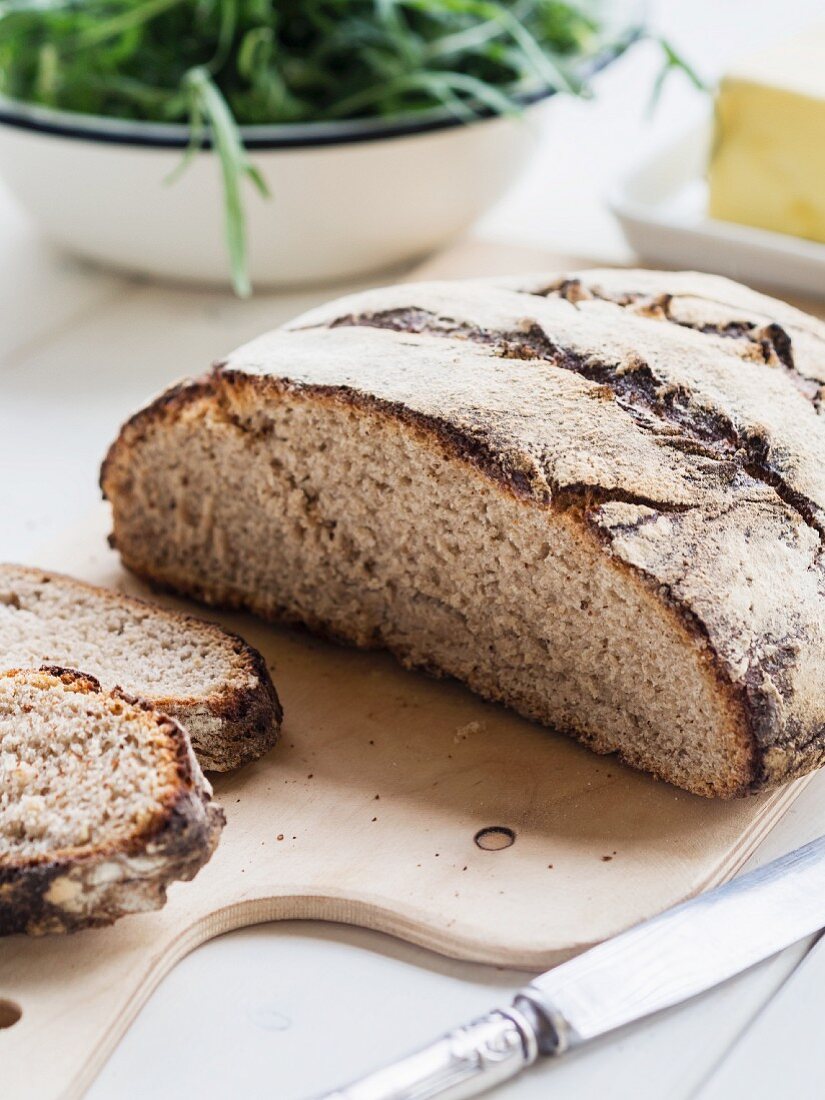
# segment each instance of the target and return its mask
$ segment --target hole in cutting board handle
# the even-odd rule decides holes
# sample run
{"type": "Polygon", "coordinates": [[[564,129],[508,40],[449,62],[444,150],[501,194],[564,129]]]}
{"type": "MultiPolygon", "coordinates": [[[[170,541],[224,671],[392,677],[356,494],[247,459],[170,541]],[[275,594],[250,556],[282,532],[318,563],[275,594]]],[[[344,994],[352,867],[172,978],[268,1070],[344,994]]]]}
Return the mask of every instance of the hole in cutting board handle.
{"type": "Polygon", "coordinates": [[[9,1000],[0,998],[0,1030],[10,1028],[20,1020],[22,1016],[22,1010],[19,1005],[9,1000]]]}
{"type": "Polygon", "coordinates": [[[516,834],[513,829],[503,826],[490,826],[479,830],[474,837],[475,844],[480,848],[486,851],[498,851],[512,846],[516,839],[516,834]]]}

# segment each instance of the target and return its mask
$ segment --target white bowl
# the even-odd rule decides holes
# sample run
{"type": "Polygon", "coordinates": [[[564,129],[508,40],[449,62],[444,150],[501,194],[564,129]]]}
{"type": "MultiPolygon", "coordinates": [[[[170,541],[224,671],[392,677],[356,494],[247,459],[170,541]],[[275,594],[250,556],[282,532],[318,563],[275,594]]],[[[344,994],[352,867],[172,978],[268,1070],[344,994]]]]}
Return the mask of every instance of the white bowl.
{"type": "MultiPolygon", "coordinates": [[[[254,127],[241,129],[252,161],[268,183],[271,199],[264,199],[244,180],[251,278],[259,286],[325,282],[367,274],[424,256],[462,233],[503,194],[520,172],[537,139],[537,103],[519,117],[493,117],[462,124],[437,111],[419,120],[254,127]]],[[[76,253],[126,271],[189,281],[227,284],[228,270],[219,164],[213,150],[202,150],[175,183],[167,182],[183,155],[190,134],[185,126],[132,122],[59,112],[7,103],[0,104],[0,172],[16,197],[52,240],[76,253]]]]}

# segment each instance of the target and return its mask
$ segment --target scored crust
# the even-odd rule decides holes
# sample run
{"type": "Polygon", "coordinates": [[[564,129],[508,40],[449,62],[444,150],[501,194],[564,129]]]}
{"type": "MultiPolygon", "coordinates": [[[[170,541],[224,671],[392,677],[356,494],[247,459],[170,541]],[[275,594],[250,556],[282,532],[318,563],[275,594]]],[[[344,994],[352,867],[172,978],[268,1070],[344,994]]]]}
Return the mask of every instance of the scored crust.
{"type": "Polygon", "coordinates": [[[186,733],[177,722],[147,704],[118,690],[106,693],[92,676],[69,669],[45,666],[38,671],[16,670],[0,672],[0,679],[18,679],[45,691],[55,691],[61,684],[69,690],[122,702],[131,719],[141,721],[164,745],[157,764],[172,768],[176,779],[147,821],[124,839],[96,841],[58,850],[0,857],[0,936],[15,933],[39,934],[71,931],[110,924],[123,915],[161,908],[165,902],[167,886],[174,881],[192,879],[213,854],[225,821],[222,808],[212,801],[212,792],[193,755],[186,733]]]}
{"type": "MultiPolygon", "coordinates": [[[[733,773],[701,793],[734,794],[774,785],[819,766],[825,758],[825,711],[820,688],[825,658],[822,540],[825,518],[825,436],[820,415],[825,373],[825,326],[799,311],[722,279],[686,273],[598,271],[485,282],[405,285],[354,296],[321,308],[235,352],[209,376],[173,389],[126,424],[103,466],[102,487],[114,506],[114,540],[129,568],[210,601],[255,606],[254,593],[243,599],[178,570],[160,569],[124,520],[130,488],[129,457],[154,432],[185,418],[222,417],[248,432],[265,431],[267,404],[291,396],[350,405],[373,417],[388,417],[523,502],[572,517],[623,575],[646,592],[705,649],[707,674],[726,703],[740,747],[733,773]]],[[[570,730],[599,749],[599,731],[570,730]]],[[[471,487],[456,481],[457,494],[471,487]]]]}
{"type": "MultiPolygon", "coordinates": [[[[245,679],[246,683],[224,682],[206,694],[157,694],[142,686],[136,691],[156,708],[181,722],[186,728],[200,764],[207,771],[225,772],[259,758],[277,742],[283,714],[276,690],[262,655],[238,636],[213,623],[153,605],[143,600],[89,584],[64,575],[19,565],[0,565],[0,602],[6,590],[22,583],[35,588],[48,584],[109,606],[122,608],[129,616],[143,615],[149,610],[153,620],[174,624],[182,642],[205,638],[215,644],[237,679],[245,679]]],[[[88,661],[80,662],[69,652],[61,652],[62,638],[55,638],[52,644],[60,653],[60,663],[90,667],[88,661]]],[[[40,659],[54,660],[52,655],[40,654],[40,659]]],[[[101,634],[100,643],[105,644],[105,635],[101,634]]],[[[97,669],[89,669],[101,676],[97,669]]]]}

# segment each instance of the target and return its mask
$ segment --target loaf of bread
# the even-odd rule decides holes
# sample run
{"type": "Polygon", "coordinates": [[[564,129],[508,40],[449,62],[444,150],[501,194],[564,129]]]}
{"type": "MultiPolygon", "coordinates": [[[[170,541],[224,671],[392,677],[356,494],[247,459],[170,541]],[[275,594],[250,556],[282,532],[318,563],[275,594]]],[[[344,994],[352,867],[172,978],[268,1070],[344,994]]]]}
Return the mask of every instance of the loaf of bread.
{"type": "Polygon", "coordinates": [[[114,542],[127,566],[142,576],[215,604],[248,608],[267,618],[299,623],[359,646],[387,646],[406,664],[457,677],[479,693],[697,794],[728,797],[773,786],[819,766],[825,758],[825,425],[820,411],[825,371],[825,326],[802,312],[726,280],[688,273],[593,271],[536,278],[398,286],[340,300],[240,349],[203,378],[178,385],[126,424],[103,465],[102,484],[114,513],[114,542]]]}
{"type": "Polygon", "coordinates": [[[119,687],[184,723],[202,768],[226,772],[260,756],[275,744],[283,712],[263,658],[240,638],[215,625],[53,573],[14,565],[0,565],[0,669],[36,667],[45,664],[81,669],[99,681],[106,690],[119,687]]]}
{"type": "Polygon", "coordinates": [[[123,915],[162,907],[171,881],[191,879],[212,854],[224,822],[223,811],[211,801],[211,790],[194,757],[184,730],[173,720],[117,691],[105,693],[93,678],[67,669],[0,672],[0,934],[62,932],[109,924],[123,915]]]}

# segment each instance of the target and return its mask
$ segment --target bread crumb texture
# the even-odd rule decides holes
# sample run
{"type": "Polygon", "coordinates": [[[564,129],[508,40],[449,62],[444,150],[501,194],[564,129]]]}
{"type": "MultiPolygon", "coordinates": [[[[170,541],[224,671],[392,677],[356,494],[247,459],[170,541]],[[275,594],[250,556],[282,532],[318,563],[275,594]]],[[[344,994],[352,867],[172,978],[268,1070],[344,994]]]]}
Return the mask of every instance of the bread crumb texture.
{"type": "Polygon", "coordinates": [[[825,520],[825,437],[820,411],[825,369],[825,325],[797,310],[723,279],[687,273],[592,271],[521,279],[396,286],[334,302],[240,349],[207,378],[178,386],[127,423],[104,464],[103,487],[114,508],[114,539],[127,565],[142,575],[216,604],[248,608],[269,619],[297,622],[359,646],[387,646],[407,665],[459,678],[477,692],[700,795],[730,796],[772,786],[821,765],[825,751],[825,619],[822,538],[825,520]]]}
{"type": "Polygon", "coordinates": [[[0,677],[0,822],[0,857],[30,858],[81,849],[91,842],[109,845],[146,829],[161,805],[170,799],[178,781],[177,759],[170,749],[168,729],[143,711],[117,697],[87,690],[83,678],[64,683],[51,676],[19,677],[0,677]]]}

